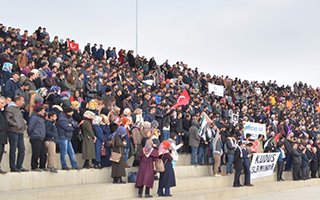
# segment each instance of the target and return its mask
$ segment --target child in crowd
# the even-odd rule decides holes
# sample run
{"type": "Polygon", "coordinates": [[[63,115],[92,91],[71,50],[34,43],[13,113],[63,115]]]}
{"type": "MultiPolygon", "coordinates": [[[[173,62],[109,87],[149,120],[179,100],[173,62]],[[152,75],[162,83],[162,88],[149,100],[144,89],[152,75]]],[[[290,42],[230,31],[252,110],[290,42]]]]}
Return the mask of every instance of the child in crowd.
{"type": "Polygon", "coordinates": [[[48,161],[47,166],[50,171],[54,173],[58,173],[55,162],[56,158],[56,143],[58,140],[58,134],[56,126],[57,114],[54,112],[49,112],[46,118],[45,124],[46,126],[46,130],[45,145],[47,149],[48,155],[48,161]]]}

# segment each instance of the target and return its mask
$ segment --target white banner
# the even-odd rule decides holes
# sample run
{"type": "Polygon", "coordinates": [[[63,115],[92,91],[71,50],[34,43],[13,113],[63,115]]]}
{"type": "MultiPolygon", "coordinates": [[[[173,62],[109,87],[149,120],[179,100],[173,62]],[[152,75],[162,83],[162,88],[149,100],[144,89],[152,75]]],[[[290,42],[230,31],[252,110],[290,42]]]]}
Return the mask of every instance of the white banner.
{"type": "Polygon", "coordinates": [[[258,135],[260,134],[264,135],[264,138],[268,138],[266,136],[266,124],[255,123],[251,122],[246,122],[244,126],[244,136],[246,137],[247,134],[251,134],[251,138],[255,140],[258,139],[258,135]]]}
{"type": "Polygon", "coordinates": [[[278,158],[280,154],[281,153],[278,152],[274,153],[257,153],[253,154],[253,156],[250,168],[251,175],[251,179],[259,178],[260,177],[272,176],[273,174],[274,169],[277,163],[278,158]]]}
{"type": "Polygon", "coordinates": [[[217,85],[210,83],[208,85],[209,94],[210,93],[214,92],[215,95],[222,97],[224,96],[224,86],[220,85],[217,85]]]}

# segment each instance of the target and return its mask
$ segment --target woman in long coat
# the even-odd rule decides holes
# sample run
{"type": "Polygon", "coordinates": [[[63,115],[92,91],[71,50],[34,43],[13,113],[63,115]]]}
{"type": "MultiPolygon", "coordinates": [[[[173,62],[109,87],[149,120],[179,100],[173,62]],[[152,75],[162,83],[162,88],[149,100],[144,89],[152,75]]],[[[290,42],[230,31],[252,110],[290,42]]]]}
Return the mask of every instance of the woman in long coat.
{"type": "Polygon", "coordinates": [[[140,156],[140,163],[137,175],[136,183],[135,188],[139,188],[138,195],[141,199],[143,191],[143,189],[144,185],[146,187],[145,192],[145,197],[152,197],[150,194],[150,188],[153,188],[154,180],[154,166],[153,164],[156,159],[158,156],[158,152],[157,150],[153,148],[153,144],[151,139],[148,139],[145,146],[139,154],[140,156]]]}
{"type": "Polygon", "coordinates": [[[160,177],[159,182],[158,192],[157,192],[159,196],[172,196],[170,192],[170,188],[173,187],[177,186],[176,185],[175,175],[172,163],[173,158],[172,157],[169,151],[170,145],[172,144],[168,141],[166,140],[162,142],[159,148],[160,155],[162,152],[161,148],[162,149],[164,149],[164,153],[160,156],[160,160],[161,158],[164,164],[165,170],[165,171],[160,173],[160,177]],[[165,192],[162,191],[165,190],[165,192]]]}
{"type": "Polygon", "coordinates": [[[111,176],[113,179],[113,183],[116,183],[121,184],[126,183],[121,178],[126,176],[126,174],[124,160],[124,146],[126,146],[126,144],[125,137],[127,133],[125,128],[120,126],[115,132],[113,136],[113,141],[112,151],[121,154],[121,157],[119,162],[112,162],[112,167],[111,176]]]}
{"type": "Polygon", "coordinates": [[[91,168],[93,167],[89,164],[89,160],[94,160],[95,158],[95,146],[94,144],[96,140],[92,127],[92,121],[95,117],[95,114],[91,111],[86,111],[84,114],[84,119],[82,123],[82,132],[83,136],[82,149],[82,158],[85,160],[83,168],[91,168]]]}

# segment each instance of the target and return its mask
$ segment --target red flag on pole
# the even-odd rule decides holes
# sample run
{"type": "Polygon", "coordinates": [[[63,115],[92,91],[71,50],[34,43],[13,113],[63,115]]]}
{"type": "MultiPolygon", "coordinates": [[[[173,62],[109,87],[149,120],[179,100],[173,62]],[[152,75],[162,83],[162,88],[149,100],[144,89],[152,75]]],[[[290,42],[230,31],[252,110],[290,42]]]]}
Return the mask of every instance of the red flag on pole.
{"type": "Polygon", "coordinates": [[[188,105],[190,100],[190,97],[186,89],[184,89],[182,93],[179,97],[176,104],[175,105],[170,108],[173,109],[174,109],[182,105],[188,105]]]}
{"type": "Polygon", "coordinates": [[[73,50],[78,51],[79,49],[79,44],[74,42],[68,41],[68,46],[69,50],[73,50]]]}

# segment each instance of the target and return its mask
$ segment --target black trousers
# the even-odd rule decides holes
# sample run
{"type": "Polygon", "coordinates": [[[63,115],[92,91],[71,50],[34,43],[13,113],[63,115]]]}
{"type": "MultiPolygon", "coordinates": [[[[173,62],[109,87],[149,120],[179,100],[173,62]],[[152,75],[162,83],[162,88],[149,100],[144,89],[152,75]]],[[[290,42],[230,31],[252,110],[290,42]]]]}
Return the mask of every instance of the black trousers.
{"type": "Polygon", "coordinates": [[[277,164],[278,162],[277,171],[277,180],[281,180],[282,178],[283,170],[284,162],[283,161],[281,162],[278,161],[277,164]]]}
{"type": "Polygon", "coordinates": [[[240,182],[241,170],[236,170],[235,173],[233,186],[240,186],[241,185],[240,182]]]}
{"type": "Polygon", "coordinates": [[[0,165],[2,160],[2,159],[4,151],[5,144],[0,144],[0,165]]]}
{"type": "Polygon", "coordinates": [[[31,165],[31,169],[33,170],[38,168],[44,169],[46,165],[47,157],[46,148],[44,143],[45,142],[39,139],[30,139],[30,141],[32,149],[31,165]],[[40,158],[40,166],[38,161],[40,158]]]}
{"type": "MultiPolygon", "coordinates": [[[[150,193],[150,188],[146,187],[145,191],[145,195],[149,195],[150,193]]],[[[140,188],[139,189],[138,194],[141,195],[142,195],[143,191],[143,187],[142,187],[140,188]]]]}
{"type": "Polygon", "coordinates": [[[293,163],[293,180],[300,180],[301,165],[301,163],[293,163]]]}

